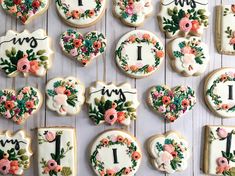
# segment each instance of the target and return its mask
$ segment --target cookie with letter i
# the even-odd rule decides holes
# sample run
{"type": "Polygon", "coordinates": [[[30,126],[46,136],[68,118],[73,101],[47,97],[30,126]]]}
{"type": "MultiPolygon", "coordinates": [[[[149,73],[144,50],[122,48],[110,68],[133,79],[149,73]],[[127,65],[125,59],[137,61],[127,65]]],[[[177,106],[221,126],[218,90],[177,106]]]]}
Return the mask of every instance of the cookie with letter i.
{"type": "Polygon", "coordinates": [[[116,48],[116,62],[119,68],[125,73],[129,76],[135,78],[142,78],[148,76],[152,74],[157,70],[158,70],[164,58],[164,47],[162,43],[156,35],[148,31],[142,30],[134,30],[124,35],[119,41],[116,48]]]}
{"type": "Polygon", "coordinates": [[[75,115],[79,113],[82,106],[85,100],[84,93],[85,95],[85,87],[81,84],[79,80],[73,77],[69,77],[65,78],[55,78],[51,80],[47,83],[46,89],[46,93],[48,98],[47,101],[47,105],[50,110],[55,111],[60,115],[75,115]]]}
{"type": "Polygon", "coordinates": [[[233,5],[225,5],[217,6],[216,10],[216,45],[219,52],[219,53],[224,54],[231,55],[235,55],[235,22],[234,24],[235,18],[235,4],[231,4],[233,5]]]}
{"type": "Polygon", "coordinates": [[[235,68],[223,68],[215,71],[210,74],[206,80],[204,88],[205,98],[207,104],[210,110],[214,112],[217,116],[224,117],[224,118],[235,117],[235,100],[234,96],[235,80],[235,68]]]}
{"type": "Polygon", "coordinates": [[[159,14],[158,17],[160,28],[166,34],[168,38],[173,38],[177,36],[185,36],[189,34],[192,35],[200,36],[203,34],[203,30],[208,27],[209,18],[208,1],[209,0],[161,0],[161,9],[159,14]]]}
{"type": "Polygon", "coordinates": [[[50,48],[50,40],[43,29],[39,29],[31,33],[26,30],[24,30],[21,34],[11,30],[9,30],[5,36],[0,37],[0,68],[5,72],[8,77],[14,77],[19,74],[23,74],[25,76],[31,75],[38,76],[45,76],[48,70],[52,66],[51,59],[52,51],[50,48]]]}
{"type": "Polygon", "coordinates": [[[77,162],[76,141],[75,129],[71,128],[59,127],[55,127],[57,128],[39,128],[38,131],[38,176],[77,176],[77,172],[76,170],[77,166],[77,162]]]}
{"type": "Polygon", "coordinates": [[[234,154],[235,146],[235,127],[229,126],[211,126],[207,125],[209,126],[205,126],[205,132],[204,153],[204,157],[203,172],[206,174],[212,175],[229,176],[229,175],[233,176],[235,173],[235,162],[234,158],[235,152],[234,154]]]}
{"type": "Polygon", "coordinates": [[[150,155],[150,159],[152,164],[157,170],[171,174],[184,171],[187,168],[188,164],[188,160],[190,156],[188,143],[178,132],[170,131],[163,135],[157,135],[153,136],[148,140],[147,145],[148,151],[150,155]]]}
{"type": "Polygon", "coordinates": [[[16,175],[20,176],[24,175],[24,171],[30,167],[30,159],[33,153],[32,154],[31,147],[31,138],[27,137],[25,132],[21,130],[13,134],[12,133],[8,131],[4,133],[0,133],[0,175],[16,175]]]}
{"type": "Polygon", "coordinates": [[[132,176],[136,174],[139,168],[141,163],[142,155],[141,149],[138,143],[134,137],[127,133],[123,131],[119,130],[109,130],[99,135],[91,145],[90,154],[90,162],[92,167],[97,176],[119,175],[123,175],[132,176]]]}
{"type": "Polygon", "coordinates": [[[143,24],[145,19],[152,14],[153,9],[152,0],[131,0],[133,1],[127,0],[113,0],[113,11],[114,15],[120,19],[123,23],[129,26],[137,27],[142,25],[143,24]]]}
{"type": "Polygon", "coordinates": [[[6,12],[20,20],[23,24],[27,24],[31,22],[33,19],[42,14],[48,9],[50,1],[48,0],[29,0],[31,1],[25,0],[1,0],[0,3],[4,11],[6,11],[6,12]]]}
{"type": "Polygon", "coordinates": [[[105,12],[107,1],[105,0],[89,0],[91,1],[85,0],[57,0],[55,1],[58,13],[63,20],[68,24],[74,27],[80,28],[84,27],[88,27],[91,26],[95,24],[101,19],[105,12]]]}
{"type": "Polygon", "coordinates": [[[89,117],[93,120],[96,125],[103,123],[107,122],[105,123],[112,125],[117,124],[126,125],[126,126],[130,125],[131,121],[136,119],[136,115],[137,107],[139,106],[139,102],[137,98],[137,90],[132,88],[131,87],[128,83],[127,83],[117,86],[113,84],[106,84],[102,82],[97,82],[95,86],[90,88],[88,96],[87,103],[89,107],[89,117]]]}

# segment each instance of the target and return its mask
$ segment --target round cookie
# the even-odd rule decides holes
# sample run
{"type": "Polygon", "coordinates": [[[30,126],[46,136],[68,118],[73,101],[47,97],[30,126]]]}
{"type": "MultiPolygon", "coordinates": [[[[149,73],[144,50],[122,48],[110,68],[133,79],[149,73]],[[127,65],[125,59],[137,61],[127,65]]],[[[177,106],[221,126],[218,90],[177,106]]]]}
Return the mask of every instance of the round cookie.
{"type": "Polygon", "coordinates": [[[148,151],[150,155],[152,165],[158,170],[164,172],[171,174],[175,173],[176,172],[181,172],[186,169],[188,165],[189,153],[189,148],[188,143],[178,132],[170,131],[162,135],[157,135],[153,136],[149,139],[147,143],[148,151]]]}
{"type": "Polygon", "coordinates": [[[141,149],[138,143],[134,137],[127,133],[123,131],[119,130],[109,130],[99,135],[92,145],[90,152],[90,159],[91,165],[96,174],[100,176],[107,175],[124,175],[131,176],[135,175],[138,170],[141,163],[142,156],[141,149]]]}
{"type": "Polygon", "coordinates": [[[84,94],[85,92],[85,88],[80,82],[80,81],[73,77],[69,77],[65,78],[55,78],[51,80],[47,83],[46,90],[47,98],[48,96],[47,102],[47,106],[50,110],[55,111],[60,115],[64,116],[65,115],[75,115],[79,113],[82,106],[85,100],[84,94]]]}
{"type": "Polygon", "coordinates": [[[150,16],[153,10],[153,6],[152,5],[151,0],[135,0],[131,1],[127,0],[113,0],[113,11],[114,15],[120,19],[123,23],[129,26],[137,27],[142,25],[147,17],[150,16]]]}
{"type": "Polygon", "coordinates": [[[206,102],[210,110],[211,110],[217,115],[225,118],[234,117],[235,117],[235,101],[234,97],[235,77],[235,68],[223,68],[215,71],[209,75],[205,83],[204,89],[205,97],[206,102]]]}
{"type": "Polygon", "coordinates": [[[209,51],[207,45],[201,41],[201,38],[195,37],[191,37],[187,38],[178,38],[169,43],[168,50],[169,57],[171,58],[171,63],[172,67],[176,72],[180,73],[185,76],[197,76],[201,74],[206,70],[209,60],[209,51]]]}
{"type": "Polygon", "coordinates": [[[160,66],[163,60],[164,56],[164,47],[161,41],[152,33],[148,31],[142,30],[134,30],[124,35],[120,40],[117,45],[116,50],[116,60],[118,67],[128,75],[131,77],[136,78],[142,78],[150,75],[156,71],[160,66]]]}
{"type": "Polygon", "coordinates": [[[107,0],[89,0],[91,1],[83,0],[56,0],[56,4],[57,10],[62,19],[68,24],[72,26],[80,28],[84,27],[88,27],[93,25],[101,19],[105,12],[107,0]]]}

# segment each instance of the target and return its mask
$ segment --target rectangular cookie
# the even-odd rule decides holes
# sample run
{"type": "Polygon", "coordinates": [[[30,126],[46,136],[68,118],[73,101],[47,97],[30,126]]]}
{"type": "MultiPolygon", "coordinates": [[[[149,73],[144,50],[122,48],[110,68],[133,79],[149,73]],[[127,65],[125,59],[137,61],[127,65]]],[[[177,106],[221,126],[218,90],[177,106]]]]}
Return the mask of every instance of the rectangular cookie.
{"type": "Polygon", "coordinates": [[[41,176],[62,176],[66,175],[71,176],[76,176],[76,160],[77,156],[76,149],[76,142],[75,129],[71,128],[60,128],[54,127],[56,128],[39,128],[38,131],[38,171],[38,175],[41,176]]]}
{"type": "Polygon", "coordinates": [[[204,161],[203,170],[206,174],[215,175],[234,175],[235,173],[235,127],[221,126],[206,126],[205,129],[205,133],[204,154],[204,161]]]}

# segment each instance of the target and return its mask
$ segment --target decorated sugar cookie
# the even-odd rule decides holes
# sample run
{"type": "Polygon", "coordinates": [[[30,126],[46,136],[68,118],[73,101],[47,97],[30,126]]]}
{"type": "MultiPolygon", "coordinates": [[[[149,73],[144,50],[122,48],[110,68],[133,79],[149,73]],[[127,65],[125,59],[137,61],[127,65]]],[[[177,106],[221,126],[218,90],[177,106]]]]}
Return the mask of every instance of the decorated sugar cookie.
{"type": "Polygon", "coordinates": [[[44,76],[47,72],[47,71],[51,66],[51,56],[52,52],[50,48],[50,39],[46,34],[44,30],[40,29],[31,33],[26,30],[21,33],[16,32],[11,30],[7,32],[6,36],[0,37],[0,68],[10,77],[14,77],[19,74],[24,74],[22,75],[27,76],[30,74],[36,76],[44,76]]]}
{"type": "Polygon", "coordinates": [[[48,82],[46,88],[47,98],[48,96],[47,105],[50,110],[55,111],[60,115],[73,115],[78,114],[84,102],[85,98],[84,96],[85,90],[84,86],[80,83],[80,81],[73,77],[69,77],[64,79],[62,78],[55,78],[48,82]]]}
{"type": "Polygon", "coordinates": [[[166,86],[155,86],[150,89],[150,90],[148,94],[148,100],[147,100],[151,108],[155,111],[161,115],[167,120],[170,122],[173,122],[193,108],[196,103],[196,96],[194,91],[192,88],[185,86],[178,86],[173,89],[171,89],[166,86]]]}
{"type": "Polygon", "coordinates": [[[207,45],[201,41],[201,39],[197,37],[192,37],[188,38],[178,38],[172,41],[169,45],[168,52],[171,59],[171,64],[174,70],[179,73],[183,74],[185,76],[197,76],[201,74],[205,71],[209,61],[209,51],[207,45]]]}
{"type": "Polygon", "coordinates": [[[39,128],[38,131],[38,176],[77,176],[76,169],[77,168],[76,161],[77,154],[76,151],[76,142],[75,129],[71,128],[39,128]]]}
{"type": "Polygon", "coordinates": [[[176,172],[180,172],[186,169],[188,165],[188,160],[190,155],[189,152],[189,148],[188,143],[181,135],[176,132],[170,131],[163,135],[156,135],[152,137],[148,140],[148,151],[150,155],[152,164],[157,170],[172,174],[176,172]]]}
{"type": "Polygon", "coordinates": [[[117,64],[120,68],[123,71],[130,76],[136,78],[142,78],[150,75],[156,71],[160,66],[164,58],[164,48],[162,42],[152,33],[147,31],[141,30],[135,30],[128,33],[121,38],[117,45],[116,50],[116,60],[117,64]]]}
{"type": "Polygon", "coordinates": [[[32,155],[31,146],[31,139],[27,137],[24,131],[18,131],[17,133],[13,134],[12,134],[8,131],[5,133],[0,133],[0,175],[20,175],[18,176],[24,175],[24,170],[28,169],[30,166],[30,159],[32,155]]]}
{"type": "Polygon", "coordinates": [[[31,87],[23,87],[23,88],[17,91],[9,89],[0,90],[0,116],[13,121],[18,124],[22,124],[33,114],[38,110],[39,110],[42,104],[42,96],[40,92],[40,91],[35,88],[31,87]]]}
{"type": "Polygon", "coordinates": [[[91,1],[83,0],[57,0],[55,1],[57,9],[57,10],[59,14],[65,22],[72,26],[77,27],[88,27],[93,25],[100,20],[103,15],[104,15],[106,6],[106,0],[89,0],[91,1]]]}
{"type": "Polygon", "coordinates": [[[208,9],[208,0],[161,0],[161,10],[158,16],[158,19],[161,30],[166,33],[167,37],[171,38],[173,37],[180,36],[184,36],[188,34],[199,36],[203,35],[203,30],[208,27],[209,10],[208,9]]]}
{"type": "Polygon", "coordinates": [[[234,97],[235,77],[235,68],[223,68],[215,71],[209,75],[206,81],[204,89],[206,102],[208,106],[216,115],[224,117],[235,117],[235,102],[234,97]]]}
{"type": "Polygon", "coordinates": [[[64,53],[71,57],[76,59],[77,60],[84,66],[85,66],[89,63],[95,58],[101,55],[106,49],[106,40],[105,36],[101,33],[95,31],[91,32],[90,32],[84,36],[77,31],[72,29],[69,29],[61,35],[60,42],[61,47],[64,53]]]}
{"type": "Polygon", "coordinates": [[[206,126],[205,128],[204,159],[204,165],[203,169],[204,173],[211,175],[232,176],[235,174],[235,162],[234,158],[235,142],[235,127],[221,126],[206,126]]]}
{"type": "Polygon", "coordinates": [[[20,20],[23,24],[27,24],[33,19],[38,16],[42,14],[48,9],[49,3],[51,1],[47,0],[29,0],[31,1],[25,0],[1,0],[0,3],[4,11],[6,11],[6,12],[20,20]]]}
{"type": "Polygon", "coordinates": [[[144,22],[145,18],[147,18],[151,14],[153,10],[153,6],[152,5],[151,0],[135,0],[131,1],[127,0],[113,0],[113,11],[115,16],[116,16],[125,24],[136,27],[142,25],[144,22]]]}
{"type": "Polygon", "coordinates": [[[118,86],[116,86],[113,84],[108,84],[108,85],[102,82],[97,82],[95,86],[90,88],[89,93],[89,97],[87,101],[89,108],[89,116],[94,122],[97,125],[105,122],[108,124],[113,125],[116,123],[128,126],[131,122],[131,120],[135,120],[136,118],[136,114],[137,108],[139,104],[137,97],[137,91],[136,89],[132,89],[130,85],[126,83],[118,86]]]}
{"type": "Polygon", "coordinates": [[[216,20],[216,43],[218,51],[223,54],[234,55],[235,55],[235,25],[233,22],[235,19],[235,4],[231,4],[233,5],[225,5],[219,6],[218,5],[216,15],[217,13],[216,20]]]}
{"type": "Polygon", "coordinates": [[[136,139],[127,133],[123,131],[117,130],[111,130],[103,133],[99,135],[93,143],[90,152],[90,159],[91,165],[95,172],[97,176],[110,175],[124,175],[131,176],[135,175],[139,168],[141,162],[142,156],[141,149],[136,139]]]}

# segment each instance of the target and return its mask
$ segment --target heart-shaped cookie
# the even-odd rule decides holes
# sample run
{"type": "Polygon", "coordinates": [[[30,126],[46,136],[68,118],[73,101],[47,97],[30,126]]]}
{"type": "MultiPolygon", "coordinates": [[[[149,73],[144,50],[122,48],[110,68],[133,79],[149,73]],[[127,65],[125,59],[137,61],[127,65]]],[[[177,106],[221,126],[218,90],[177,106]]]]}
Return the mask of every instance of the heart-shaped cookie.
{"type": "Polygon", "coordinates": [[[61,35],[60,42],[63,52],[72,57],[77,59],[81,64],[85,66],[92,60],[100,55],[105,52],[106,46],[106,40],[105,36],[101,33],[94,31],[90,32],[84,36],[77,31],[75,30],[69,29],[61,35]]]}
{"type": "Polygon", "coordinates": [[[148,97],[148,102],[151,107],[157,112],[165,117],[168,121],[173,122],[188,111],[191,110],[196,103],[196,97],[195,93],[192,89],[192,88],[185,86],[177,86],[176,88],[172,89],[171,89],[166,86],[155,86],[150,89],[148,97]]]}
{"type": "Polygon", "coordinates": [[[17,92],[14,90],[7,89],[3,90],[0,90],[0,115],[6,118],[6,119],[10,119],[14,121],[14,122],[18,124],[22,124],[26,121],[28,117],[37,111],[41,107],[42,103],[42,96],[40,92],[36,89],[32,87],[24,87],[17,92]]]}
{"type": "Polygon", "coordinates": [[[23,24],[28,24],[32,19],[41,14],[45,12],[48,8],[49,4],[49,0],[29,0],[31,1],[25,0],[1,0],[0,3],[2,7],[6,12],[20,20],[23,24]]]}

